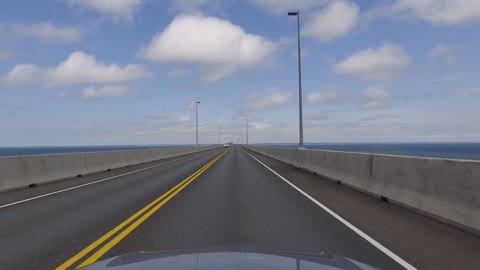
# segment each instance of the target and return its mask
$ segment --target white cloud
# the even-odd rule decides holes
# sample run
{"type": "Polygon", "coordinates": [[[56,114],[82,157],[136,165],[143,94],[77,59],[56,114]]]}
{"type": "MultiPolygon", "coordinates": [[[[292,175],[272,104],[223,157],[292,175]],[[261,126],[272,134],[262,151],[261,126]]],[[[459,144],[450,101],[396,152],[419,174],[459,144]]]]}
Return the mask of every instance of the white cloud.
{"type": "Polygon", "coordinates": [[[250,112],[255,111],[264,111],[273,109],[277,108],[281,108],[289,104],[293,101],[293,96],[292,92],[279,90],[270,90],[262,92],[257,92],[250,94],[246,97],[246,111],[250,112]]]}
{"type": "Polygon", "coordinates": [[[196,106],[196,102],[197,102],[196,100],[192,100],[188,102],[187,103],[185,109],[190,111],[194,110],[196,106]]]}
{"type": "Polygon", "coordinates": [[[214,63],[216,64],[202,64],[200,65],[198,70],[199,78],[203,81],[207,83],[214,83],[222,80],[232,75],[233,74],[237,71],[237,67],[233,64],[218,64],[214,63]]]}
{"type": "Polygon", "coordinates": [[[333,0],[249,0],[258,6],[270,12],[278,13],[284,13],[288,11],[292,11],[299,10],[303,11],[309,9],[321,6],[327,4],[333,0]]]}
{"type": "Polygon", "coordinates": [[[18,64],[4,76],[2,76],[1,80],[2,82],[11,86],[30,85],[34,85],[38,83],[43,83],[42,75],[45,73],[38,67],[34,65],[30,64],[18,64]]]}
{"type": "Polygon", "coordinates": [[[465,90],[465,93],[470,96],[476,97],[480,97],[480,88],[471,88],[473,89],[469,89],[465,90]]]}
{"type": "Polygon", "coordinates": [[[260,36],[247,33],[240,27],[226,20],[213,17],[209,17],[190,15],[179,15],[162,32],[154,36],[150,44],[139,51],[139,55],[143,58],[154,62],[165,63],[190,63],[199,65],[199,75],[201,80],[210,83],[219,81],[242,69],[250,69],[260,65],[266,62],[276,48],[274,43],[260,36]]]}
{"type": "Polygon", "coordinates": [[[399,116],[386,113],[382,113],[384,114],[377,114],[364,117],[358,120],[360,122],[375,122],[387,120],[395,119],[399,118],[399,116]]]}
{"type": "Polygon", "coordinates": [[[0,61],[3,61],[11,59],[14,55],[15,54],[13,50],[5,49],[0,49],[0,61]]]}
{"type": "Polygon", "coordinates": [[[27,24],[19,23],[15,23],[7,25],[0,24],[0,40],[18,40],[31,39],[52,42],[75,42],[80,40],[82,36],[82,32],[80,28],[71,26],[60,26],[49,23],[43,22],[45,23],[27,24]]]}
{"type": "Polygon", "coordinates": [[[356,53],[337,64],[333,65],[333,71],[338,74],[353,76],[365,80],[389,81],[398,77],[403,74],[410,64],[410,58],[403,49],[403,48],[397,45],[389,43],[385,43],[377,48],[370,48],[356,53]]]}
{"type": "Polygon", "coordinates": [[[382,108],[386,106],[386,102],[390,99],[391,95],[390,93],[380,86],[370,86],[364,93],[364,97],[366,101],[364,105],[365,108],[370,109],[382,108]]]}
{"type": "Polygon", "coordinates": [[[437,25],[453,25],[480,21],[480,1],[476,0],[397,0],[392,6],[390,11],[394,14],[407,14],[437,25]]]}
{"type": "Polygon", "coordinates": [[[190,70],[186,69],[176,69],[169,71],[167,75],[170,79],[171,78],[183,77],[188,75],[192,72],[190,70]]]}
{"type": "Polygon", "coordinates": [[[335,91],[330,91],[326,92],[314,92],[307,96],[307,103],[312,104],[331,104],[336,103],[340,100],[340,95],[335,91]]]}
{"type": "Polygon", "coordinates": [[[56,99],[58,100],[62,100],[66,98],[66,96],[67,98],[69,94],[67,92],[63,91],[61,92],[60,92],[56,95],[56,99]]]}
{"type": "Polygon", "coordinates": [[[93,56],[81,51],[78,51],[73,53],[64,61],[53,68],[47,68],[43,69],[33,64],[19,64],[10,70],[7,74],[3,76],[1,80],[5,83],[12,86],[18,86],[39,85],[43,87],[49,88],[79,84],[94,83],[116,83],[146,78],[152,75],[144,66],[136,64],[129,64],[123,67],[116,64],[107,64],[100,62],[93,56]]]}
{"type": "Polygon", "coordinates": [[[323,111],[315,114],[309,115],[305,117],[306,120],[315,121],[322,121],[329,120],[333,117],[330,116],[336,111],[323,111]]]}
{"type": "Polygon", "coordinates": [[[326,7],[315,14],[305,24],[303,30],[304,35],[316,39],[321,42],[327,42],[345,36],[352,31],[359,21],[359,15],[360,9],[355,3],[346,1],[334,1],[326,7]]]}
{"type": "Polygon", "coordinates": [[[136,94],[137,92],[136,90],[125,86],[115,85],[109,85],[98,88],[96,87],[89,87],[85,89],[84,90],[82,96],[86,99],[98,98],[107,97],[112,97],[127,96],[136,94]]]}
{"type": "Polygon", "coordinates": [[[390,93],[388,92],[384,89],[378,86],[370,86],[365,92],[365,97],[370,101],[384,101],[390,97],[390,93]]]}
{"type": "MultiPolygon", "coordinates": [[[[309,48],[307,47],[302,47],[301,49],[301,53],[302,59],[308,58],[310,56],[311,52],[309,48]]],[[[292,56],[296,59],[298,59],[298,50],[296,47],[293,51],[292,56]]]]}
{"type": "Polygon", "coordinates": [[[159,121],[162,121],[167,120],[171,118],[170,114],[166,113],[159,113],[161,114],[149,115],[143,116],[147,119],[159,121]]]}
{"type": "Polygon", "coordinates": [[[445,60],[444,61],[449,64],[453,64],[457,62],[457,58],[456,54],[463,49],[459,46],[454,46],[443,44],[439,44],[432,48],[430,52],[430,57],[432,58],[445,60]]]}
{"type": "MultiPolygon", "coordinates": [[[[413,123],[407,123],[397,116],[393,115],[369,121],[363,119],[371,114],[365,112],[350,119],[346,119],[339,111],[337,115],[333,113],[331,119],[315,121],[311,119],[305,122],[305,142],[318,142],[318,138],[325,143],[332,142],[336,143],[355,142],[403,142],[448,141],[477,141],[480,137],[480,126],[474,125],[470,122],[461,122],[453,123],[442,121],[437,121],[421,117],[413,123]]],[[[144,123],[133,121],[122,125],[115,125],[113,133],[111,128],[101,135],[111,144],[126,144],[134,142],[141,144],[152,143],[186,143],[190,144],[195,142],[195,126],[192,122],[181,125],[166,121],[161,124],[151,121],[144,123]]],[[[298,142],[298,120],[294,119],[292,121],[276,120],[251,119],[249,130],[249,143],[275,143],[298,142]]],[[[202,122],[199,127],[199,143],[218,143],[218,122],[206,123],[202,122]]],[[[240,137],[245,144],[245,131],[236,122],[229,125],[222,125],[222,143],[225,139],[236,142],[240,137]]],[[[99,129],[87,129],[90,136],[98,134],[99,129]]],[[[237,121],[242,122],[243,117],[237,121]]]]}
{"type": "Polygon", "coordinates": [[[95,11],[111,17],[115,20],[119,20],[123,19],[129,21],[133,20],[135,12],[139,9],[142,4],[142,0],[69,0],[70,4],[74,6],[79,6],[79,7],[95,11]]]}
{"type": "Polygon", "coordinates": [[[255,131],[261,131],[259,132],[265,131],[271,128],[272,126],[272,124],[259,121],[251,121],[250,123],[249,121],[249,126],[250,130],[255,131]]]}
{"type": "Polygon", "coordinates": [[[176,120],[178,124],[184,124],[190,122],[192,119],[191,115],[181,115],[183,116],[179,116],[176,120]]]}

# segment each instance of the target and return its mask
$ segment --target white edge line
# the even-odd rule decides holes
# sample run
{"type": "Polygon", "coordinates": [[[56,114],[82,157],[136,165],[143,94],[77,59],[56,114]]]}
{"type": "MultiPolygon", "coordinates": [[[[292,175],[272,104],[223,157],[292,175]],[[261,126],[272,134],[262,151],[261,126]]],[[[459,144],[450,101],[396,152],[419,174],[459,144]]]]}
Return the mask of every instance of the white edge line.
{"type": "Polygon", "coordinates": [[[15,205],[26,202],[45,197],[64,192],[91,185],[99,183],[116,178],[142,171],[150,169],[156,167],[164,165],[178,161],[188,158],[189,157],[185,157],[163,163],[136,170],[121,174],[106,178],[87,183],[72,187],[45,194],[18,201],[0,206],[0,209],[15,205]]]}
{"type": "Polygon", "coordinates": [[[330,209],[296,186],[272,169],[243,149],[242,150],[251,157],[269,170],[296,190],[316,204],[328,213],[360,236],[378,249],[391,258],[396,262],[405,268],[409,270],[417,270],[416,268],[404,260],[384,246],[362,231],[353,225],[330,209]]]}

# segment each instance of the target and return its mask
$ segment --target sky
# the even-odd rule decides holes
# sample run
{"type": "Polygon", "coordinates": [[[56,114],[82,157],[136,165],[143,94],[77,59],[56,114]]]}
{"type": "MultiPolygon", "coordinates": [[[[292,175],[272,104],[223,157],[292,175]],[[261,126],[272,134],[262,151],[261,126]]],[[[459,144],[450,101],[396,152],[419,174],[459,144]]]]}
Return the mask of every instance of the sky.
{"type": "Polygon", "coordinates": [[[0,5],[0,146],[110,145],[137,144],[195,144],[195,105],[198,100],[199,143],[208,144],[226,141],[245,143],[247,117],[249,125],[249,143],[297,143],[299,138],[297,30],[297,20],[286,12],[300,10],[300,24],[303,94],[304,136],[307,143],[368,142],[480,142],[480,0],[217,0],[4,0],[0,5]]]}

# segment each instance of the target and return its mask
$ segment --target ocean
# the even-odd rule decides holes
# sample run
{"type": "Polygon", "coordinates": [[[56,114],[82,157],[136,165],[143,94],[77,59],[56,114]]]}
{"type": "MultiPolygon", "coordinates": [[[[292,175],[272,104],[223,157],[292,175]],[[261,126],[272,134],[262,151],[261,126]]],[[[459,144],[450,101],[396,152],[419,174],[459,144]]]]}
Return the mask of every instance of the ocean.
{"type": "MultiPolygon", "coordinates": [[[[367,153],[373,153],[395,155],[443,158],[456,159],[480,160],[480,143],[308,143],[304,145],[308,149],[317,149],[339,151],[367,153]]],[[[107,151],[130,150],[168,148],[187,147],[192,145],[112,145],[110,146],[59,146],[37,147],[0,147],[0,156],[18,156],[29,155],[50,154],[107,151]]],[[[259,144],[273,147],[296,148],[298,144],[259,144]]]]}
{"type": "Polygon", "coordinates": [[[89,152],[116,151],[125,150],[140,150],[147,149],[170,148],[187,147],[192,145],[108,145],[106,146],[45,146],[23,147],[0,147],[0,156],[20,156],[29,155],[52,154],[72,153],[89,152]]]}

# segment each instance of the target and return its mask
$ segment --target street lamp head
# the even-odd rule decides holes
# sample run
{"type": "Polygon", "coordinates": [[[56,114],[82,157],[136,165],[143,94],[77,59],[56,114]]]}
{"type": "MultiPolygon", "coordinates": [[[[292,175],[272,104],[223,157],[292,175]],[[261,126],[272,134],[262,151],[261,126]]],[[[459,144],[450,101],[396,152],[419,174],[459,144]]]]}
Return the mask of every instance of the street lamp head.
{"type": "Polygon", "coordinates": [[[200,102],[198,101],[195,103],[200,104],[200,102]]]}
{"type": "Polygon", "coordinates": [[[297,16],[298,15],[298,11],[296,12],[288,12],[288,16],[297,16]]]}

